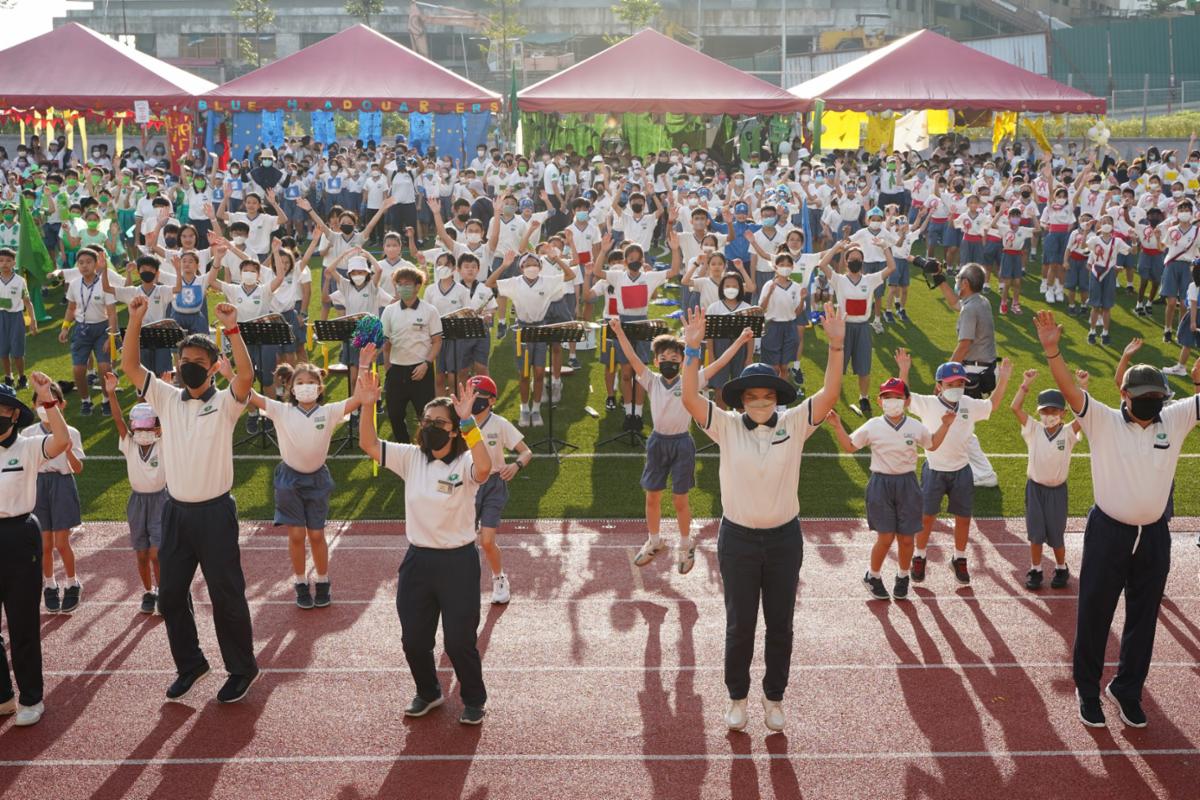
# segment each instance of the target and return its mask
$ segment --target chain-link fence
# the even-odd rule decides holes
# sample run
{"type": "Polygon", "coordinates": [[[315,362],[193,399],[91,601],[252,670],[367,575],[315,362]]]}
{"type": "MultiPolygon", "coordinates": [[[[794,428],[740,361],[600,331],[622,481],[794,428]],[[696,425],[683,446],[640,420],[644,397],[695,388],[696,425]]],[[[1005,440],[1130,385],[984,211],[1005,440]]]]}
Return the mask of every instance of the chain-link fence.
{"type": "Polygon", "coordinates": [[[1186,80],[1173,87],[1161,87],[1121,90],[1113,91],[1109,98],[1109,116],[1122,117],[1151,116],[1174,113],[1179,111],[1200,109],[1200,80],[1186,80]]]}

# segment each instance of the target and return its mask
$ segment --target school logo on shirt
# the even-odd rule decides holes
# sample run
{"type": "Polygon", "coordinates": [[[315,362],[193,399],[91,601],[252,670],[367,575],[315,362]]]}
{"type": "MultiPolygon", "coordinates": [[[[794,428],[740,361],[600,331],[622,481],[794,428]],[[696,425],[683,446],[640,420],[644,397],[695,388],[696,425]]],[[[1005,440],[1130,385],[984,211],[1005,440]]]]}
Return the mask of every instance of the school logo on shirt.
{"type": "Polygon", "coordinates": [[[154,457],[150,462],[150,466],[153,468],[157,468],[159,464],[159,461],[157,457],[154,457]]]}
{"type": "Polygon", "coordinates": [[[325,426],[325,425],[324,421],[319,421],[315,426],[316,431],[317,430],[323,430],[325,426]]]}
{"type": "Polygon", "coordinates": [[[9,466],[12,466],[18,464],[19,459],[15,458],[12,458],[7,462],[9,466]]]}
{"type": "Polygon", "coordinates": [[[673,395],[678,398],[680,398],[682,393],[681,394],[681,389],[676,389],[673,391],[673,395]]]}
{"type": "Polygon", "coordinates": [[[454,474],[449,475],[447,480],[452,483],[457,482],[460,476],[456,473],[452,473],[454,474]]]}
{"type": "Polygon", "coordinates": [[[216,409],[211,403],[204,405],[201,411],[198,415],[198,417],[203,417],[215,413],[216,409]]]}
{"type": "Polygon", "coordinates": [[[911,448],[914,444],[914,440],[910,437],[906,437],[905,440],[905,445],[911,448]]]}
{"type": "Polygon", "coordinates": [[[778,428],[775,432],[775,438],[779,439],[786,435],[786,428],[778,428]]]}
{"type": "Polygon", "coordinates": [[[1056,443],[1057,449],[1060,451],[1065,451],[1065,442],[1062,440],[1058,440],[1056,443]]]}

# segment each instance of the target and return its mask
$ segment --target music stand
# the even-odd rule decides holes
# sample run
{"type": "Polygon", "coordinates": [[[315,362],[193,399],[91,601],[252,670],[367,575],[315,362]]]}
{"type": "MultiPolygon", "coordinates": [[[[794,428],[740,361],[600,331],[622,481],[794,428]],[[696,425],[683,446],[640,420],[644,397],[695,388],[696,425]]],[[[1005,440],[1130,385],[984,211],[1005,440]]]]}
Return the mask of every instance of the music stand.
{"type": "MultiPolygon", "coordinates": [[[[263,392],[265,385],[265,375],[259,365],[262,359],[262,348],[269,345],[280,346],[294,343],[295,339],[291,327],[280,315],[273,314],[238,323],[240,333],[248,349],[252,348],[252,360],[255,364],[255,372],[259,374],[259,391],[263,392]]],[[[258,439],[261,449],[265,449],[268,441],[275,442],[266,429],[266,416],[260,419],[257,433],[251,434],[243,439],[234,443],[234,448],[258,439]]]]}
{"type": "MultiPolygon", "coordinates": [[[[577,342],[583,340],[586,330],[586,324],[579,322],[568,322],[547,325],[523,327],[518,329],[518,346],[543,343],[553,347],[566,342],[577,342]]],[[[554,437],[554,402],[549,402],[547,414],[547,435],[545,439],[530,444],[530,449],[534,450],[541,445],[546,445],[546,452],[560,459],[560,450],[565,449],[578,450],[578,446],[554,437]]],[[[543,384],[543,392],[550,391],[544,379],[543,384]]],[[[542,366],[544,376],[548,367],[542,366]]]]}
{"type": "MultiPolygon", "coordinates": [[[[749,327],[754,334],[755,338],[760,338],[763,334],[766,319],[759,313],[739,313],[722,315],[707,315],[705,319],[705,339],[734,341],[745,328],[749,327]]],[[[706,452],[717,446],[714,441],[697,449],[698,453],[706,452]]]]}
{"type": "Polygon", "coordinates": [[[456,393],[459,383],[459,374],[457,354],[457,342],[461,340],[476,339],[486,339],[488,335],[488,330],[483,319],[471,312],[465,313],[458,312],[441,318],[443,340],[451,344],[450,357],[453,364],[453,383],[451,389],[456,393]]]}
{"type": "MultiPolygon", "coordinates": [[[[170,319],[164,319],[157,322],[146,325],[142,327],[139,338],[139,351],[149,350],[154,353],[163,349],[174,351],[185,337],[185,333],[176,320],[170,319]]],[[[120,335],[123,343],[127,328],[119,328],[120,335]]],[[[156,378],[161,377],[155,373],[156,378]]]]}
{"type": "MultiPolygon", "coordinates": [[[[314,338],[321,342],[339,342],[345,345],[349,345],[353,338],[359,321],[364,315],[360,314],[328,320],[314,320],[313,325],[314,338]]],[[[352,426],[348,426],[343,434],[333,438],[330,443],[332,455],[338,455],[348,446],[355,441],[356,433],[352,426]]],[[[354,389],[353,385],[348,385],[348,395],[353,397],[354,389]]]]}
{"type": "MultiPolygon", "coordinates": [[[[623,323],[621,327],[630,342],[651,341],[658,336],[669,332],[669,326],[663,320],[639,320],[623,323]]],[[[596,449],[612,443],[617,442],[633,447],[638,447],[645,450],[647,440],[640,431],[626,428],[620,433],[597,442],[596,449]]],[[[632,392],[635,400],[638,387],[636,376],[634,376],[631,387],[632,392]]],[[[609,346],[620,347],[619,342],[612,342],[609,346]]]]}

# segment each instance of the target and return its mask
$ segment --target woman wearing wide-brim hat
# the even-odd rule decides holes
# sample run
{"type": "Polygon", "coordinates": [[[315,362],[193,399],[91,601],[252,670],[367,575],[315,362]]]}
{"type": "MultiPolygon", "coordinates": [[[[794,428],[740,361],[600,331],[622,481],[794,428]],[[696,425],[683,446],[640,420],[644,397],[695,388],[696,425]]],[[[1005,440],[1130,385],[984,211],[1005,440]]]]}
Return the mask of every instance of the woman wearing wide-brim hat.
{"type": "Polygon", "coordinates": [[[750,672],[760,602],[766,627],[764,654],[767,669],[763,681],[765,723],[772,730],[782,730],[786,721],[780,704],[788,681],[793,636],[792,621],[803,549],[799,519],[798,481],[803,444],[835,405],[841,390],[845,318],[826,303],[823,327],[830,347],[823,389],[797,406],[779,410],[796,399],[796,389],[766,364],[751,364],[721,389],[726,404],[737,411],[722,410],[698,393],[699,349],[705,330],[704,313],[693,310],[686,322],[682,401],[694,420],[720,446],[720,483],[722,510],[718,541],[718,557],[725,597],[726,625],[724,674],[730,702],[725,721],[730,730],[742,730],[747,724],[746,700],[750,687],[750,672]]]}
{"type": "Polygon", "coordinates": [[[37,403],[45,409],[50,435],[19,436],[19,431],[38,420],[33,411],[19,400],[11,386],[0,384],[0,601],[7,623],[13,670],[20,696],[15,696],[4,649],[0,646],[0,715],[16,714],[15,725],[20,726],[34,725],[43,714],[43,683],[40,638],[41,567],[42,545],[40,525],[32,513],[36,500],[36,485],[40,465],[66,451],[72,445],[66,422],[50,390],[50,379],[43,373],[35,372],[30,375],[37,403]]]}

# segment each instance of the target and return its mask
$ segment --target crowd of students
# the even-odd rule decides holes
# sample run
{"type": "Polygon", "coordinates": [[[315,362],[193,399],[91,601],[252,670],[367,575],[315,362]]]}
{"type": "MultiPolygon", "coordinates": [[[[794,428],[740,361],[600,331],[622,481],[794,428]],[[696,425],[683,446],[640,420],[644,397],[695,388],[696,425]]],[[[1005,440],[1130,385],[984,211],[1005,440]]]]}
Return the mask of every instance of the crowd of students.
{"type": "MultiPolygon", "coordinates": [[[[929,153],[847,153],[813,158],[798,140],[786,160],[764,149],[728,163],[684,147],[639,158],[547,151],[535,159],[483,146],[466,165],[434,152],[418,153],[396,140],[324,147],[304,137],[224,163],[211,153],[174,167],[133,147],[112,160],[101,146],[81,161],[35,142],[0,160],[0,355],[6,375],[0,406],[14,413],[9,453],[26,437],[41,437],[42,446],[15,454],[37,472],[33,505],[26,509],[28,475],[0,474],[5,519],[37,521],[44,610],[71,614],[84,597],[68,538],[82,516],[74,478],[86,460],[78,430],[64,423],[68,394],[35,372],[39,426],[15,392],[26,388],[25,338],[36,330],[28,287],[14,270],[18,203],[29,206],[67,290],[59,342],[69,346],[80,417],[93,413],[93,382],[107,404],[128,469],[130,534],[142,587],[141,612],[165,614],[180,676],[167,695],[178,699],[209,670],[182,610],[197,563],[208,577],[230,680],[220,699],[238,701],[256,677],[240,570],[213,586],[220,559],[236,548],[236,513],[221,474],[201,497],[180,496],[172,486],[189,474],[181,440],[210,414],[224,420],[215,437],[225,443],[247,406],[249,431],[273,431],[282,458],[274,473],[275,525],[286,526],[296,603],[305,610],[334,602],[324,529],[334,483],[325,464],[334,430],[346,419],[367,454],[405,480],[409,551],[401,568],[399,609],[418,694],[408,712],[417,717],[441,703],[430,655],[440,612],[467,708],[463,722],[481,722],[486,697],[473,637],[478,621],[478,540],[492,576],[492,602],[508,603],[512,590],[495,542],[511,480],[533,459],[524,437],[562,397],[564,376],[582,366],[579,350],[521,341],[521,330],[553,323],[600,320],[607,411],[623,414],[625,430],[642,432],[647,396],[652,427],[642,476],[648,536],[634,562],[644,568],[662,551],[660,498],[670,482],[680,535],[673,563],[685,575],[696,561],[688,497],[696,473],[691,418],[723,446],[729,441],[759,448],[765,430],[801,441],[827,420],[843,450],[872,449],[866,520],[878,537],[862,581],[872,598],[906,600],[911,581],[926,580],[926,546],[944,498],[955,520],[952,571],[959,584],[970,583],[966,552],[975,485],[970,469],[975,427],[1002,406],[1013,364],[950,358],[937,369],[931,396],[910,391],[908,353],[897,352],[895,375],[872,392],[873,334],[912,323],[905,308],[914,274],[945,286],[949,299],[999,292],[999,314],[1020,317],[1024,274],[1040,252],[1040,294],[1077,316],[1089,307],[1088,342],[1110,344],[1110,311],[1125,293],[1139,317],[1156,320],[1162,300],[1163,339],[1183,348],[1167,374],[1187,374],[1200,302],[1200,228],[1193,217],[1200,152],[1149,151],[1128,162],[1100,150],[1035,152],[1018,142],[992,157],[947,136],[929,153]],[[323,316],[378,315],[383,346],[343,344],[351,396],[333,401],[305,343],[315,281],[323,316]],[[124,415],[112,366],[120,305],[127,307],[131,332],[170,318],[186,333],[177,351],[143,347],[127,332],[120,367],[142,400],[124,415]],[[648,320],[656,297],[679,276],[686,335],[631,341],[625,329],[648,320]],[[820,402],[786,408],[804,395],[802,348],[819,323],[830,348],[820,402]],[[515,425],[492,410],[505,389],[489,375],[489,359],[511,345],[521,402],[515,425]],[[238,326],[272,314],[292,327],[293,344],[245,348],[238,326]],[[730,314],[763,317],[763,333],[704,341],[703,319],[730,314]],[[216,552],[199,547],[195,509],[212,504],[232,539],[216,552]],[[486,339],[443,342],[442,319],[465,310],[486,321],[486,339]],[[848,433],[833,409],[845,370],[857,375],[859,428],[848,433]],[[890,594],[880,572],[894,542],[900,565],[890,594]],[[380,442],[370,408],[384,406],[394,442],[380,442]],[[235,364],[211,339],[209,299],[235,364]],[[995,386],[981,386],[975,366],[995,373],[995,386]],[[913,260],[917,245],[932,259],[913,260]]],[[[1032,553],[1026,587],[1041,588],[1043,545],[1054,553],[1053,589],[1066,587],[1066,476],[1082,422],[1063,419],[1081,407],[1058,390],[1039,393],[1034,418],[1023,406],[1035,372],[1027,369],[1012,406],[1030,450],[1026,513],[1032,553]]],[[[9,624],[21,693],[18,724],[41,717],[40,692],[28,691],[30,629],[9,624]]],[[[790,502],[762,526],[732,518],[723,482],[722,543],[763,528],[799,536],[790,502]]],[[[745,727],[746,641],[741,640],[728,723],[745,727]]],[[[769,664],[768,725],[782,728],[785,669],[769,664]]],[[[790,653],[790,610],[767,623],[769,643],[784,623],[790,653]]],[[[727,606],[728,626],[745,625],[746,608],[727,606]]]]}

